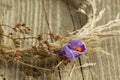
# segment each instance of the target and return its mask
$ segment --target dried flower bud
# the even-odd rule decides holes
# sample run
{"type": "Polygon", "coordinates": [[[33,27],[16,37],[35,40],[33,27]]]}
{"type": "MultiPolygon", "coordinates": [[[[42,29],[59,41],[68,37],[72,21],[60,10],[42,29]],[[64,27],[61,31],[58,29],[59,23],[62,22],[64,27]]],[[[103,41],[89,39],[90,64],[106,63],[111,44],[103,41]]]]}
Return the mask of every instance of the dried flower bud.
{"type": "Polygon", "coordinates": [[[27,29],[23,29],[25,34],[29,34],[31,32],[27,29]]]}
{"type": "Polygon", "coordinates": [[[22,24],[20,25],[22,26],[26,26],[26,24],[24,23],[22,24]]]}
{"type": "Polygon", "coordinates": [[[39,34],[37,38],[39,42],[40,41],[43,40],[42,35],[39,34]]]}

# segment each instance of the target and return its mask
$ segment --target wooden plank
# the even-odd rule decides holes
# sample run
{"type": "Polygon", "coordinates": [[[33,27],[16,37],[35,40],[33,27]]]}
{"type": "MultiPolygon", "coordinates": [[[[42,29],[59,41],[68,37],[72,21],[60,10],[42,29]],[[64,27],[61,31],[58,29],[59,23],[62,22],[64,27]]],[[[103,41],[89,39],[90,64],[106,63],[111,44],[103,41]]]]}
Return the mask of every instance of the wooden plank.
{"type": "MultiPolygon", "coordinates": [[[[61,32],[65,34],[63,35],[67,35],[66,32],[66,31],[71,29],[74,30],[81,27],[80,21],[79,17],[76,17],[80,15],[76,13],[75,10],[76,9],[71,9],[68,2],[70,1],[66,2],[66,5],[64,6],[66,6],[68,10],[64,10],[65,11],[68,11],[65,13],[69,13],[67,14],[66,14],[68,18],[71,18],[69,19],[64,21],[66,23],[63,23],[61,23],[61,27],[62,27],[61,30],[62,28],[61,32]],[[63,24],[65,25],[66,24],[66,28],[63,26],[62,25],[63,24]],[[67,22],[65,21],[69,21],[69,23],[67,22]]],[[[73,61],[66,66],[63,65],[60,67],[61,71],[61,80],[74,80],[72,79],[77,80],[82,80],[83,79],[81,71],[81,69],[75,70],[71,72],[70,68],[71,70],[75,64],[75,68],[76,66],[80,66],[79,61],[79,59],[75,59],[77,60],[73,61]]],[[[62,16],[65,16],[64,13],[59,15],[61,15],[61,21],[63,21],[62,19],[62,16]]],[[[61,10],[63,10],[63,9],[61,7],[61,10]]]]}
{"type": "MultiPolygon", "coordinates": [[[[101,48],[102,47],[107,51],[115,57],[113,57],[100,53],[94,53],[86,54],[88,53],[84,54],[89,57],[86,61],[84,57],[82,57],[82,64],[90,62],[96,62],[96,66],[88,68],[89,69],[83,68],[84,78],[84,80],[118,80],[120,79],[119,76],[120,72],[118,66],[119,68],[119,58],[117,57],[120,57],[119,52],[120,52],[118,48],[119,45],[120,47],[119,42],[119,37],[116,38],[117,37],[111,38],[102,42],[101,44],[101,48]]],[[[101,4],[96,5],[98,6],[99,10],[104,8],[108,9],[105,11],[105,15],[102,16],[105,16],[98,25],[104,24],[108,22],[110,20],[115,19],[115,16],[118,15],[116,14],[120,12],[118,5],[119,4],[120,4],[118,0],[111,1],[107,0],[103,1],[105,0],[101,0],[101,4]]],[[[116,29],[119,29],[119,25],[118,28],[116,29]]]]}
{"type": "MultiPolygon", "coordinates": [[[[75,7],[75,9],[79,7],[77,4],[79,1],[76,3],[72,3],[72,5],[68,6],[69,4],[67,1],[66,3],[62,0],[0,0],[0,11],[1,9],[0,18],[0,23],[4,23],[13,26],[17,23],[26,23],[26,25],[32,29],[32,33],[31,34],[32,36],[36,36],[40,33],[45,33],[54,32],[55,34],[59,34],[63,36],[68,36],[68,31],[72,31],[81,28],[81,26],[85,24],[86,20],[86,17],[81,14],[82,15],[77,14],[74,9],[75,7]],[[71,6],[75,6],[73,8],[69,7],[71,6]]],[[[115,57],[111,57],[104,54],[98,53],[87,53],[80,57],[80,59],[77,59],[66,66],[61,65],[57,72],[53,73],[52,75],[46,76],[45,72],[42,72],[43,76],[37,78],[37,79],[31,76],[27,76],[22,72],[21,72],[19,68],[19,64],[16,65],[12,64],[11,66],[5,65],[0,67],[0,75],[2,74],[5,76],[6,80],[17,80],[15,79],[21,80],[19,79],[28,80],[67,80],[65,79],[74,80],[119,80],[120,78],[120,58],[119,60],[120,54],[119,55],[120,49],[120,37],[110,38],[109,40],[103,41],[104,42],[100,45],[107,51],[111,53],[115,57]],[[96,62],[96,66],[87,68],[83,68],[75,70],[73,72],[71,76],[67,75],[71,72],[70,71],[66,72],[66,70],[71,69],[75,63],[76,66],[79,66],[85,63],[89,63],[90,62],[96,62]],[[87,56],[88,58],[84,57],[87,56]],[[59,72],[60,69],[60,74],[59,72]]],[[[119,7],[120,1],[118,0],[108,1],[110,0],[101,0],[102,3],[98,5],[99,10],[105,7],[107,8],[105,15],[105,16],[99,24],[103,24],[112,19],[116,17],[117,13],[119,13],[120,12],[120,8],[119,7]]],[[[30,40],[30,41],[24,44],[21,46],[26,47],[32,43],[32,45],[34,45],[38,43],[34,40],[30,40]]],[[[34,65],[38,65],[38,61],[30,61],[30,63],[34,65]]],[[[6,38],[5,39],[6,44],[12,44],[11,41],[6,38]]],[[[45,64],[42,66],[47,68],[46,64],[50,61],[44,60],[45,64]]],[[[44,39],[48,39],[49,37],[48,35],[44,35],[44,39]]],[[[9,32],[12,30],[6,29],[5,28],[5,32],[9,32]]],[[[53,63],[53,68],[56,63],[54,63],[54,59],[51,63],[53,63]]],[[[117,29],[120,29],[119,25],[117,29]]]]}

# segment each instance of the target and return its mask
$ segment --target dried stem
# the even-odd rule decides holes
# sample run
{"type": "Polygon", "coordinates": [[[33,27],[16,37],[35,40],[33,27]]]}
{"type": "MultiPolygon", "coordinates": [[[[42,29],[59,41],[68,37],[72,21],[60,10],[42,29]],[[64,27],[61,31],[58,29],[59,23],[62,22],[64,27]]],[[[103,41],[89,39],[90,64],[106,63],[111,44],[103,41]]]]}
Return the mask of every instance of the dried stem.
{"type": "Polygon", "coordinates": [[[81,66],[78,66],[68,70],[68,71],[73,70],[80,69],[81,67],[84,68],[91,67],[96,65],[96,63],[86,63],[81,66]]]}
{"type": "Polygon", "coordinates": [[[44,68],[31,65],[23,62],[19,60],[16,61],[24,65],[34,68],[47,71],[51,71],[53,69],[48,69],[44,68]]]}
{"type": "Polygon", "coordinates": [[[63,62],[63,60],[59,62],[55,68],[58,68],[63,62]]]}
{"type": "Polygon", "coordinates": [[[74,70],[75,66],[75,63],[70,71],[69,76],[70,78],[74,70]]]}

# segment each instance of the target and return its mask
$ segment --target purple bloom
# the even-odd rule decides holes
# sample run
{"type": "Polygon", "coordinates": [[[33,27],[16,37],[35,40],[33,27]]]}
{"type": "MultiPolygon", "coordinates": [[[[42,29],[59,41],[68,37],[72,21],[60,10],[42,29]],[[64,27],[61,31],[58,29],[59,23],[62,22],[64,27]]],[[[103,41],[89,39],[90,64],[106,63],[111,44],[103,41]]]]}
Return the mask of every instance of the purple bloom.
{"type": "Polygon", "coordinates": [[[78,57],[85,53],[86,52],[86,48],[85,43],[80,40],[72,40],[69,44],[65,45],[63,49],[62,54],[68,58],[68,59],[73,60],[78,57]]]}

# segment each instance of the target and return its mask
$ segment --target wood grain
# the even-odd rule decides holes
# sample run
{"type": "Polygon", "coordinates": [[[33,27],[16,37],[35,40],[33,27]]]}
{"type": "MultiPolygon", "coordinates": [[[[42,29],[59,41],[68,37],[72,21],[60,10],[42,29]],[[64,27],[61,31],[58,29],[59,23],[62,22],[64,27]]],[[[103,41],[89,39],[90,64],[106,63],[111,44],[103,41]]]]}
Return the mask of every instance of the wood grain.
{"type": "MultiPolygon", "coordinates": [[[[27,26],[31,28],[31,36],[36,36],[40,33],[42,34],[51,32],[57,34],[59,34],[63,36],[68,36],[68,31],[73,31],[77,29],[79,29],[86,23],[87,19],[85,15],[76,13],[75,11],[79,6],[79,2],[84,1],[82,0],[76,0],[72,4],[72,0],[68,1],[69,0],[0,0],[0,23],[3,24],[3,23],[8,25],[13,26],[18,23],[26,23],[27,26]]],[[[9,67],[7,63],[6,65],[0,66],[0,75],[2,74],[6,79],[7,80],[120,80],[120,52],[120,36],[118,37],[111,38],[102,42],[101,45],[105,50],[111,53],[114,57],[109,56],[101,53],[87,53],[69,64],[67,66],[61,65],[56,72],[48,76],[46,76],[45,72],[41,73],[44,75],[37,78],[30,76],[25,75],[19,68],[20,67],[20,63],[12,64],[9,67]],[[71,69],[72,69],[73,65],[78,66],[82,65],[86,63],[93,63],[91,62],[96,62],[96,66],[92,67],[81,68],[73,71],[70,77],[70,71],[65,71],[71,69]]],[[[105,17],[97,24],[99,25],[104,24],[110,20],[114,19],[116,16],[120,11],[120,1],[118,0],[111,0],[113,1],[107,0],[101,0],[101,4],[97,4],[98,10],[99,11],[104,8],[106,8],[105,17]]],[[[37,42],[33,40],[29,40],[31,41],[22,44],[22,47],[28,47],[32,44],[33,45],[37,44],[37,42]]],[[[6,38],[4,38],[5,44],[13,45],[12,44],[12,42],[6,38]]],[[[30,63],[37,66],[39,61],[35,61],[31,60],[30,63]]],[[[50,62],[46,59],[44,62],[43,66],[47,68],[46,64],[50,62]]],[[[12,31],[12,30],[5,28],[4,29],[6,34],[12,31]]],[[[50,39],[49,35],[44,35],[44,39],[50,39]]],[[[50,64],[54,66],[58,62],[54,62],[54,59],[50,64]]],[[[6,64],[6,60],[0,57],[0,61],[2,59],[6,64]]],[[[120,29],[120,26],[118,26],[117,29],[120,29]]],[[[0,77],[1,80],[3,78],[1,77],[0,77]]],[[[18,35],[21,36],[23,35],[18,35]]]]}

